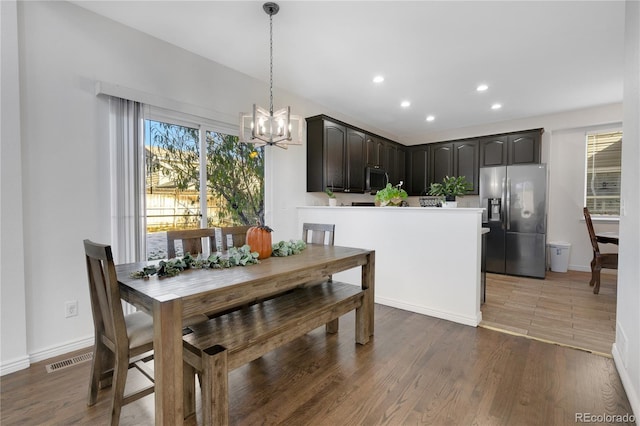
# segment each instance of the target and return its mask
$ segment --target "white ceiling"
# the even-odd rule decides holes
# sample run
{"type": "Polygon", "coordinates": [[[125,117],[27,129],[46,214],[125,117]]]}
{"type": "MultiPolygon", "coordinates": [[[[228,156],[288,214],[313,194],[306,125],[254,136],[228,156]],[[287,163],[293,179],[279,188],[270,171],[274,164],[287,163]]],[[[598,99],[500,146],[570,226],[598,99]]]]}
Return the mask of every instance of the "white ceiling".
{"type": "MultiPolygon", "coordinates": [[[[406,144],[420,143],[429,133],[618,102],[622,101],[624,55],[624,1],[618,1],[465,1],[319,1],[279,1],[280,12],[274,16],[274,107],[279,109],[278,88],[284,89],[386,132],[406,144]],[[386,81],[376,86],[371,80],[377,74],[383,74],[386,81]],[[475,91],[479,83],[488,83],[489,89],[482,94],[475,91]],[[489,107],[498,101],[504,107],[496,112],[489,107]],[[400,101],[411,100],[409,109],[400,108],[400,101]],[[437,118],[430,124],[425,119],[430,113],[437,118]]],[[[263,1],[73,1],[78,5],[258,79],[269,81],[269,18],[262,8],[263,1]]]]}

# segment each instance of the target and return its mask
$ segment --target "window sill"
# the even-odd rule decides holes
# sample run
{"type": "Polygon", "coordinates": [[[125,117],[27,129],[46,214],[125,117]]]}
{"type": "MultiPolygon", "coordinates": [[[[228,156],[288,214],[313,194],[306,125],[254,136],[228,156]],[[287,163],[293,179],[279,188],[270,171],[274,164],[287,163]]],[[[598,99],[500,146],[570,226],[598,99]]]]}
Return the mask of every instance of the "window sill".
{"type": "MultiPolygon", "coordinates": [[[[620,219],[619,216],[591,216],[591,218],[592,222],[597,223],[604,223],[619,224],[620,219]]],[[[583,216],[580,220],[581,222],[585,222],[585,220],[583,216]]]]}

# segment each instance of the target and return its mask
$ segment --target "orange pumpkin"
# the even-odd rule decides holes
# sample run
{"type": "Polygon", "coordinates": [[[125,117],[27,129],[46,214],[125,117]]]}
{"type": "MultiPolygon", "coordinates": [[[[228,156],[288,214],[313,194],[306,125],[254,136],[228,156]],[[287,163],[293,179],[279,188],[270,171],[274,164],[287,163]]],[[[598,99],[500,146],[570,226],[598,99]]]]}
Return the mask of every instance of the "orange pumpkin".
{"type": "Polygon", "coordinates": [[[252,252],[258,252],[258,259],[264,259],[270,257],[272,252],[272,237],[271,235],[272,229],[267,226],[255,226],[249,228],[246,235],[246,244],[249,245],[252,252]]]}

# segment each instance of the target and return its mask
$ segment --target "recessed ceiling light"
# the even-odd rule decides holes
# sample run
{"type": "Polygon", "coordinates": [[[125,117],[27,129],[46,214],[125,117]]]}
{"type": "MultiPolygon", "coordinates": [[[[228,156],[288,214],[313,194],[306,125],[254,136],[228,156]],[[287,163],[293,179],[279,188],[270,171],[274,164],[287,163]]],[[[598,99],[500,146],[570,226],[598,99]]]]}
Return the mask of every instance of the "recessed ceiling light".
{"type": "Polygon", "coordinates": [[[431,122],[435,120],[435,117],[432,115],[430,115],[426,117],[426,121],[431,122]]]}
{"type": "Polygon", "coordinates": [[[498,103],[496,103],[491,106],[491,109],[496,110],[501,109],[502,107],[502,105],[498,103]]]}
{"type": "Polygon", "coordinates": [[[382,83],[384,81],[384,77],[382,75],[378,75],[373,78],[373,82],[376,83],[382,83]]]}
{"type": "Polygon", "coordinates": [[[481,85],[478,85],[476,90],[479,92],[482,92],[487,90],[488,89],[488,85],[484,84],[479,84],[481,85]]]}
{"type": "Polygon", "coordinates": [[[401,102],[401,107],[406,108],[410,106],[411,105],[410,101],[409,101],[406,100],[401,102]]]}

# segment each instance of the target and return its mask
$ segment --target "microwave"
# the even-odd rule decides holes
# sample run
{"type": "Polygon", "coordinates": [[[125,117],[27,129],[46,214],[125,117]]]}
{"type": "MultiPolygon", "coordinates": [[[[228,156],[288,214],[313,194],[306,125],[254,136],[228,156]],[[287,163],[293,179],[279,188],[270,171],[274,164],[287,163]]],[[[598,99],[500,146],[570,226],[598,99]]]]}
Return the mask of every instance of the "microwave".
{"type": "Polygon", "coordinates": [[[365,192],[369,192],[374,195],[378,190],[385,188],[389,181],[389,177],[385,169],[377,167],[366,167],[365,172],[365,192]]]}

